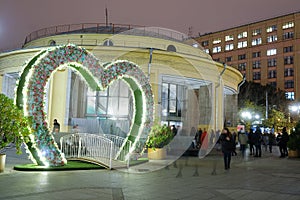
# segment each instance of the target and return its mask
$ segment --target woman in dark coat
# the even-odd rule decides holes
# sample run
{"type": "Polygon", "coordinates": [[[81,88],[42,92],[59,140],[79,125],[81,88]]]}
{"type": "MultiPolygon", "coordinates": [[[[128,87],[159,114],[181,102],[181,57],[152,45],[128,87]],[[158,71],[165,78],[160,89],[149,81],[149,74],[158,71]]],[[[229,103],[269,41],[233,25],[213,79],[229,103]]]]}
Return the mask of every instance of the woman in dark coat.
{"type": "Polygon", "coordinates": [[[234,147],[235,143],[233,139],[233,137],[228,128],[224,128],[222,131],[220,138],[221,146],[222,146],[222,150],[224,158],[224,162],[225,170],[229,170],[230,169],[231,155],[232,152],[234,147]]]}

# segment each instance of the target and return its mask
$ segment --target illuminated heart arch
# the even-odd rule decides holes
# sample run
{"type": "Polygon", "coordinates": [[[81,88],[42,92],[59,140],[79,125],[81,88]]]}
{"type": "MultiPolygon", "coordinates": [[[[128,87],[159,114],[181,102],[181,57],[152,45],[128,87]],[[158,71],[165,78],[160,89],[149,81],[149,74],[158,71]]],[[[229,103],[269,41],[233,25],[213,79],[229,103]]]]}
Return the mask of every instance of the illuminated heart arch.
{"type": "Polygon", "coordinates": [[[59,166],[64,165],[66,161],[63,155],[58,148],[50,131],[46,119],[46,114],[44,110],[45,99],[44,98],[49,80],[56,70],[64,67],[68,67],[76,70],[93,90],[105,90],[114,80],[121,79],[127,82],[134,98],[134,114],[130,129],[125,141],[130,140],[133,144],[128,153],[133,151],[141,135],[148,134],[152,125],[154,109],[153,96],[151,86],[147,77],[137,65],[128,61],[117,61],[109,64],[104,67],[101,65],[98,59],[85,49],[70,44],[65,46],[55,47],[41,51],[36,55],[25,65],[20,77],[16,92],[16,105],[24,109],[25,116],[30,116],[33,120],[32,133],[29,141],[25,141],[33,161],[40,165],[53,166],[59,166]]]}

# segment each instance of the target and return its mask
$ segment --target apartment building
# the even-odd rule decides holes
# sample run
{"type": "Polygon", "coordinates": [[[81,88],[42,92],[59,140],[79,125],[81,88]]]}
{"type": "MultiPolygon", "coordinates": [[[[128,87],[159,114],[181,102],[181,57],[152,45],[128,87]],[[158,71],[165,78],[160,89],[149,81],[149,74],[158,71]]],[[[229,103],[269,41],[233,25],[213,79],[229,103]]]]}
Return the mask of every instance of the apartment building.
{"type": "Polygon", "coordinates": [[[225,63],[238,69],[245,76],[247,81],[252,81],[264,85],[268,84],[286,91],[286,98],[293,100],[300,101],[300,12],[296,12],[280,16],[219,31],[201,35],[195,39],[203,46],[205,52],[210,54],[215,61],[225,63]]]}

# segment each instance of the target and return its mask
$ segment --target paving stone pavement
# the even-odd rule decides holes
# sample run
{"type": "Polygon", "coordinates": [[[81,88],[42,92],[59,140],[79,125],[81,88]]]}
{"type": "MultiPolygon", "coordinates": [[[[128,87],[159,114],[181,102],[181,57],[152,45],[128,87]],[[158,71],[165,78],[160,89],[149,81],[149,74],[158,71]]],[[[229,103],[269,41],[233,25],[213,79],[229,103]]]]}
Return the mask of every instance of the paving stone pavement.
{"type": "Polygon", "coordinates": [[[145,200],[160,199],[164,200],[189,199],[229,200],[238,199],[249,200],[253,199],[258,200],[263,199],[282,200],[300,200],[300,159],[280,158],[276,146],[275,151],[271,154],[267,152],[263,152],[262,158],[247,157],[244,159],[239,156],[232,157],[232,163],[230,171],[225,171],[223,165],[222,155],[217,153],[212,153],[202,159],[195,157],[181,157],[176,162],[152,161],[141,165],[133,166],[128,169],[122,170],[90,170],[68,171],[30,172],[16,171],[12,169],[15,164],[30,163],[26,158],[26,154],[17,155],[11,150],[7,152],[7,165],[4,173],[0,173],[0,199],[11,200],[72,199],[83,199],[93,200],[105,199],[120,200],[124,199],[131,200],[145,200]],[[169,163],[168,167],[165,163],[169,163]]]}

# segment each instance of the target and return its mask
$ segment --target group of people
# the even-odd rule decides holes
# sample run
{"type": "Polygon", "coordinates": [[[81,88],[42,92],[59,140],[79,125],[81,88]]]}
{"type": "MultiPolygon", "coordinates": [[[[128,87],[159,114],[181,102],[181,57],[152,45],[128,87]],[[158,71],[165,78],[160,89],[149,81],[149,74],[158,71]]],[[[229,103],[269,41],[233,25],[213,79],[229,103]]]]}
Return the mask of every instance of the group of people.
{"type": "MultiPolygon", "coordinates": [[[[238,141],[240,144],[240,150],[243,158],[245,156],[246,148],[249,143],[250,155],[253,155],[255,157],[262,157],[262,145],[264,145],[267,152],[267,145],[269,145],[269,152],[272,153],[272,146],[276,144],[279,146],[280,154],[281,159],[288,156],[287,143],[289,139],[289,136],[287,132],[286,127],[283,127],[282,133],[278,133],[276,139],[274,133],[266,133],[262,134],[261,129],[257,128],[254,132],[251,128],[248,134],[242,127],[238,133],[238,141]]],[[[228,128],[224,128],[218,141],[221,145],[221,149],[224,157],[224,162],[225,170],[230,169],[231,156],[236,154],[234,154],[236,146],[236,141],[235,134],[230,132],[228,128]]]]}

